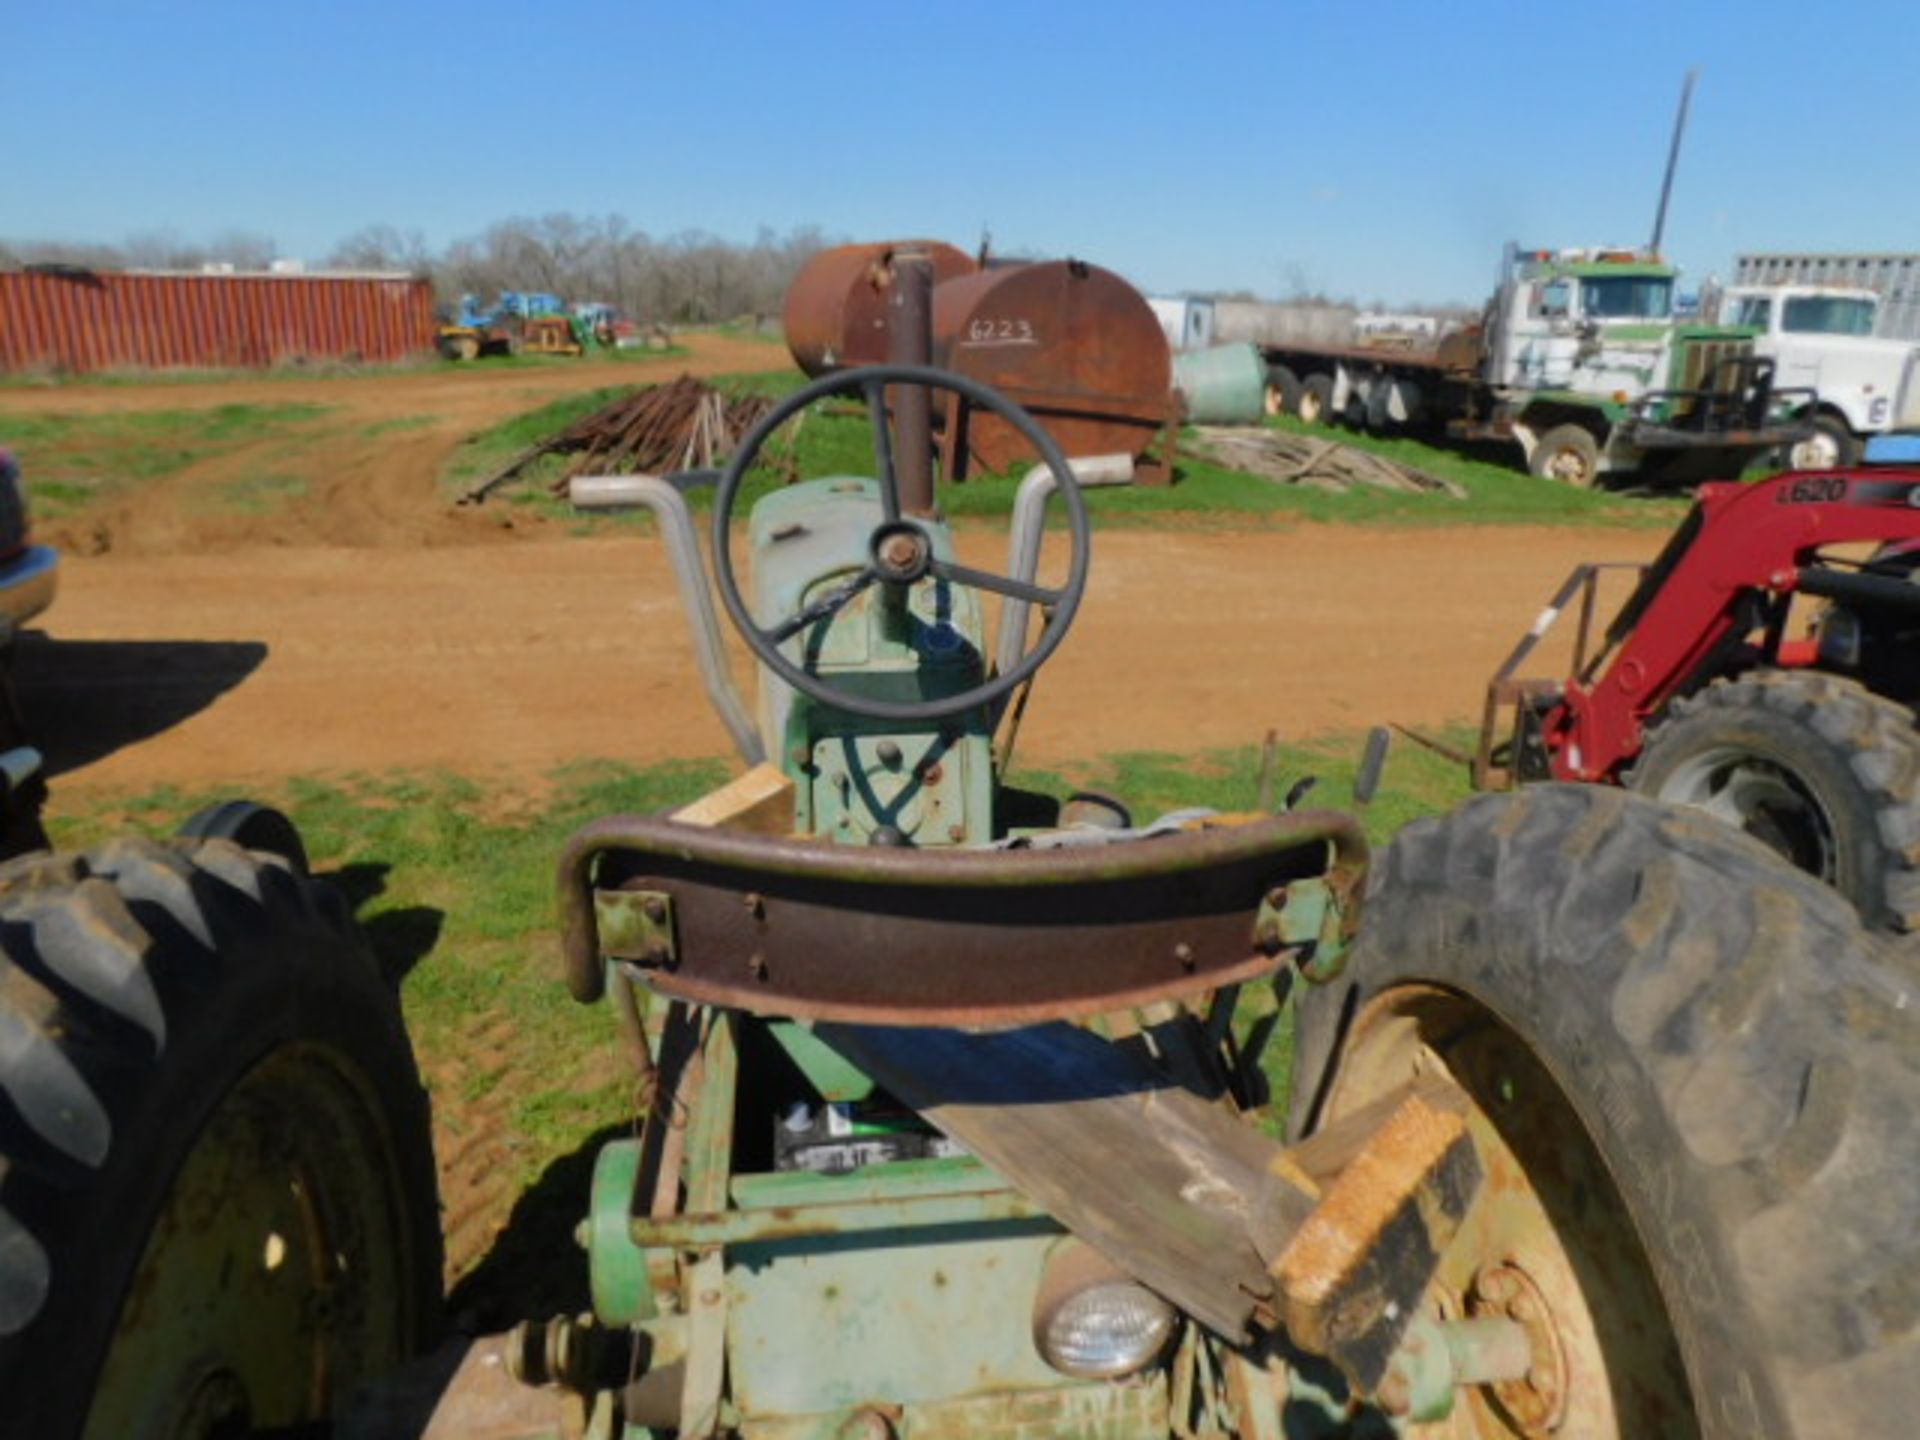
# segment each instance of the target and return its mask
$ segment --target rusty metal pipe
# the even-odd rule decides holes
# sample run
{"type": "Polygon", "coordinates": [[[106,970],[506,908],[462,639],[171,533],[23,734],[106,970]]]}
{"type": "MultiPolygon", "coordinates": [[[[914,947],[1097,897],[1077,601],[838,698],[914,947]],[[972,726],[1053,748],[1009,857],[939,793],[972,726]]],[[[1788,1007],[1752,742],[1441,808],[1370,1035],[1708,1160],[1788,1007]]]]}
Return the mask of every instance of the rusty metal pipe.
{"type": "Polygon", "coordinates": [[[635,982],[624,973],[615,973],[615,1008],[635,1073],[642,1115],[651,1114],[657,1097],[658,1074],[646,1036],[644,1018],[640,1006],[635,982]]]}
{"type": "Polygon", "coordinates": [[[1048,1211],[1018,1190],[1002,1187],[988,1190],[887,1198],[877,1197],[828,1204],[738,1209],[705,1214],[685,1214],[662,1218],[636,1217],[630,1221],[631,1243],[643,1248],[702,1250],[737,1245],[910,1229],[946,1227],[1045,1218],[1048,1211]]]}
{"type": "MultiPolygon", "coordinates": [[[[889,363],[921,366],[931,365],[933,264],[930,254],[922,247],[901,249],[895,256],[887,306],[889,363]]],[[[926,516],[935,514],[932,461],[931,395],[925,386],[898,386],[890,393],[895,439],[893,460],[898,497],[902,513],[926,516]]]]}

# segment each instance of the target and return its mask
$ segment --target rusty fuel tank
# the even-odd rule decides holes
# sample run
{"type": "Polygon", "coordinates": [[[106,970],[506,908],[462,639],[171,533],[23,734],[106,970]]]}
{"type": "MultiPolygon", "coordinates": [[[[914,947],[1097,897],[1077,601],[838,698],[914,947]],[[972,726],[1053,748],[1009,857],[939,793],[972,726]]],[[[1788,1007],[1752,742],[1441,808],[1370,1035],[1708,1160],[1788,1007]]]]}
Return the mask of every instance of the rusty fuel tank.
{"type": "Polygon", "coordinates": [[[796,363],[810,378],[846,366],[884,363],[888,359],[887,310],[895,253],[911,247],[926,251],[932,263],[934,283],[975,272],[975,260],[952,245],[936,241],[897,240],[838,246],[818,252],[806,262],[790,286],[784,303],[783,324],[788,347],[796,363]]]}
{"type": "MultiPolygon", "coordinates": [[[[1144,297],[1117,274],[1086,262],[1071,260],[992,266],[937,283],[933,299],[933,363],[997,388],[1033,413],[1069,457],[1142,452],[1171,415],[1171,355],[1164,333],[1144,297]]],[[[1015,430],[989,415],[958,415],[959,397],[949,395],[942,430],[942,472],[957,479],[971,466],[996,472],[1037,456],[1015,430]]]]}

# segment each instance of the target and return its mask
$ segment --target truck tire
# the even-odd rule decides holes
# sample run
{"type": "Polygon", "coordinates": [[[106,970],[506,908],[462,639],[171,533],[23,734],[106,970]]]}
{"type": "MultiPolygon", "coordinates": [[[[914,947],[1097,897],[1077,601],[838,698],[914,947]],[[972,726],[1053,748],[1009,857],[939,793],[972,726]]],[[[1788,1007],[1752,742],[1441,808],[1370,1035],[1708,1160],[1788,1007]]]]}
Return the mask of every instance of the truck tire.
{"type": "Polygon", "coordinates": [[[1608,787],[1550,785],[1472,800],[1452,815],[1408,825],[1377,865],[1360,938],[1342,975],[1303,998],[1296,1047],[1294,1116],[1325,1124],[1423,1072],[1449,1077],[1463,1089],[1487,1182],[1442,1263],[1426,1304],[1452,1314],[1506,1316],[1527,1326],[1535,1362],[1526,1379],[1467,1389],[1449,1435],[1705,1436],[1709,1440],[1835,1440],[1903,1432],[1920,1408],[1920,1157],[1910,1127],[1920,1099],[1920,976],[1913,957],[1864,932],[1839,898],[1725,827],[1608,787]]]}
{"type": "Polygon", "coordinates": [[[1295,372],[1285,365],[1277,364],[1268,367],[1266,375],[1265,411],[1269,415],[1298,416],[1302,384],[1295,372]]]}
{"type": "Polygon", "coordinates": [[[427,1340],[440,1302],[440,1248],[427,1108],[394,993],[333,889],[224,840],[161,843],[122,839],[80,856],[35,856],[0,867],[0,1434],[53,1439],[311,1432],[354,1385],[395,1365],[427,1340]]]}
{"type": "Polygon", "coordinates": [[[1623,784],[1662,801],[1701,809],[1755,837],[1849,899],[1870,928],[1895,931],[1920,929],[1920,735],[1908,708],[1871,692],[1856,681],[1822,672],[1760,670],[1712,683],[1675,703],[1650,733],[1623,784]]]}
{"type": "Polygon", "coordinates": [[[1861,450],[1850,428],[1842,418],[1829,413],[1821,413],[1812,418],[1812,434],[1786,447],[1782,458],[1787,468],[1795,470],[1816,470],[1840,468],[1855,464],[1861,450]]]}
{"type": "Polygon", "coordinates": [[[1299,419],[1307,423],[1332,424],[1332,402],[1333,384],[1331,376],[1323,373],[1316,373],[1306,376],[1301,384],[1301,391],[1297,414],[1299,419]]]}
{"type": "Polygon", "coordinates": [[[1566,423],[1551,427],[1538,438],[1528,458],[1529,471],[1537,477],[1557,481],[1576,488],[1591,488],[1597,480],[1599,471],[1599,446],[1591,432],[1579,424],[1566,423]]]}

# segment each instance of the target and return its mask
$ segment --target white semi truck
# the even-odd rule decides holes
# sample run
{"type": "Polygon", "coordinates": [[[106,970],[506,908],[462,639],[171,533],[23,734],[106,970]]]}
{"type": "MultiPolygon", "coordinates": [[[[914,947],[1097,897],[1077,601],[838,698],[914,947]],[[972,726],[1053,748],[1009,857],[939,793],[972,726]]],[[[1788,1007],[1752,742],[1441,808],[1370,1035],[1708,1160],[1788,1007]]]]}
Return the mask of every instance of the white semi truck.
{"type": "Polygon", "coordinates": [[[1480,321],[1421,344],[1369,345],[1362,336],[1347,345],[1281,344],[1265,346],[1271,407],[1306,420],[1335,420],[1374,430],[1442,430],[1456,439],[1512,441],[1536,475],[1584,487],[1609,471],[1636,470],[1689,479],[1737,474],[1752,458],[1805,435],[1805,422],[1782,423],[1783,408],[1808,409],[1813,398],[1785,396],[1775,385],[1774,363],[1756,353],[1751,331],[1676,320],[1672,303],[1676,269],[1643,249],[1524,250],[1508,246],[1497,288],[1480,321]]]}
{"type": "Polygon", "coordinates": [[[1786,459],[1794,469],[1818,469],[1854,463],[1869,435],[1920,427],[1920,344],[1874,336],[1881,296],[1862,288],[1789,284],[1729,287],[1722,296],[1720,314],[1724,323],[1755,331],[1755,353],[1774,359],[1778,383],[1784,386],[1814,388],[1818,398],[1798,408],[1796,416],[1811,425],[1805,437],[1789,446],[1786,459]]]}

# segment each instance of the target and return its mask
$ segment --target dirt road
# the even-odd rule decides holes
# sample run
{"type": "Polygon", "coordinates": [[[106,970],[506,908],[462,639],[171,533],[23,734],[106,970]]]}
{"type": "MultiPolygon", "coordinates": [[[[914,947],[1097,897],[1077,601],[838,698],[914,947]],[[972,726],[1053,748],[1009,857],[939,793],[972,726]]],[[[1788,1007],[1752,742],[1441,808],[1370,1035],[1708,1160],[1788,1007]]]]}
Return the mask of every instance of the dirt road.
{"type": "MultiPolygon", "coordinates": [[[[68,790],[151,785],[242,785],[300,774],[333,774],[428,766],[529,781],[568,761],[601,756],[641,761],[722,753],[726,743],[698,688],[660,545],[649,538],[569,539],[417,550],[305,548],[239,550],[218,557],[118,556],[72,559],[44,641],[29,641],[21,656],[22,689],[42,733],[70,735],[57,757],[68,790]]],[[[1092,582],[1076,630],[1044,675],[1022,730],[1021,755],[1037,763],[1137,748],[1182,751],[1254,741],[1270,725],[1292,738],[1393,720],[1428,726],[1474,713],[1487,675],[1568,569],[1582,558],[1647,559],[1659,543],[1656,533],[1538,529],[1365,530],[1311,525],[1261,533],[1110,531],[1097,535],[1092,582]]],[[[987,529],[962,535],[963,558],[999,567],[1004,538],[987,529]]]]}
{"type": "MultiPolygon", "coordinates": [[[[61,597],[20,654],[22,694],[65,787],[244,786],[286,777],[434,766],[531,780],[572,759],[607,757],[641,761],[722,753],[726,741],[697,686],[661,548],[646,538],[581,538],[519,506],[450,507],[435,478],[463,437],[563,394],[672,376],[777,368],[786,352],[763,341],[694,334],[685,354],[655,361],[425,369],[356,377],[267,377],[199,382],[0,389],[0,435],[8,415],[99,415],[310,403],[327,408],[301,435],[253,434],[114,498],[80,527],[45,527],[68,556],[61,597]],[[282,505],[254,515],[209,503],[238,475],[262,471],[302,477],[282,505]]],[[[1559,579],[1581,558],[1646,558],[1660,541],[1654,532],[1500,528],[1360,529],[1304,524],[1288,530],[1102,530],[1080,623],[1041,681],[1021,734],[1021,756],[1041,763],[1130,749],[1182,750],[1250,742],[1271,725],[1292,738],[1393,720],[1429,726],[1473,713],[1486,677],[1559,579]]],[[[992,526],[961,534],[965,558],[1000,569],[1005,537],[992,526]]]]}

